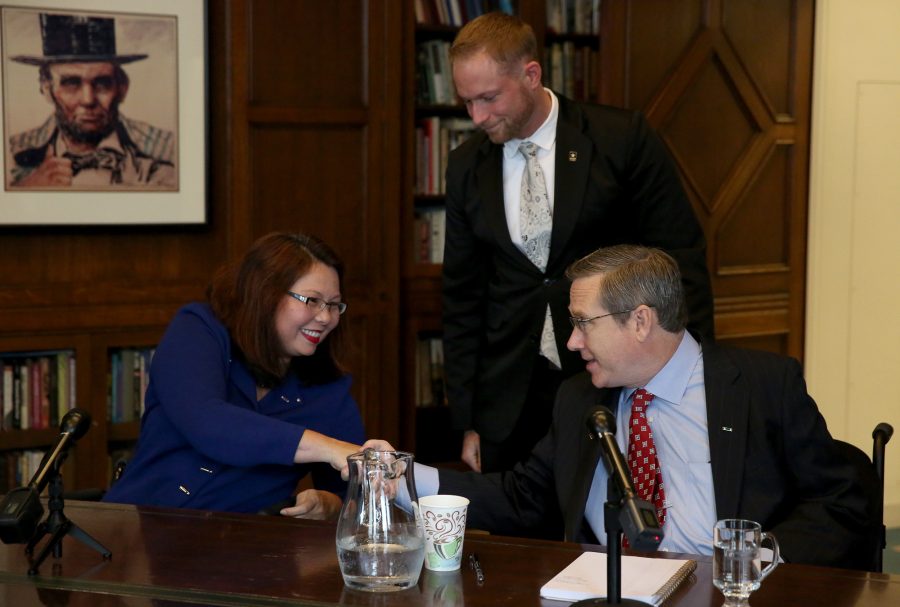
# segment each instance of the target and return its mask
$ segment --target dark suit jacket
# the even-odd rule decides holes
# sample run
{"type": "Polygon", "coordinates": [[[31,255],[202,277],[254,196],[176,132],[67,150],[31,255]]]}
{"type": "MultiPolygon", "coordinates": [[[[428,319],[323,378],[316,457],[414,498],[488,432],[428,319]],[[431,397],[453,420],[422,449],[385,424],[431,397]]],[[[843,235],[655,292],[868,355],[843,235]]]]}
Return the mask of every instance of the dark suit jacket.
{"type": "MultiPolygon", "coordinates": [[[[867,567],[874,551],[867,533],[866,502],[854,467],[841,457],[812,398],[807,393],[798,361],[770,353],[705,346],[703,351],[711,459],[717,518],[751,518],[776,535],[786,561],[859,568],[867,567]]],[[[615,409],[620,390],[594,388],[586,371],[566,381],[559,390],[551,429],[526,460],[510,472],[484,475],[440,470],[440,492],[469,496],[468,525],[502,534],[521,535],[558,510],[564,515],[567,539],[589,543],[597,542],[583,515],[595,467],[600,464],[600,441],[589,440],[585,422],[588,410],[601,403],[615,409]]]]}
{"type": "Polygon", "coordinates": [[[570,375],[582,367],[580,359],[564,347],[571,330],[568,320],[568,285],[563,271],[575,260],[600,247],[625,242],[663,248],[677,259],[683,276],[692,330],[711,340],[713,333],[713,309],[703,234],[664,146],[638,113],[609,107],[580,105],[558,96],[560,108],[557,131],[554,212],[550,255],[546,272],[542,273],[512,243],[505,218],[502,181],[502,146],[491,143],[483,133],[476,134],[451,153],[447,171],[446,243],[443,267],[443,323],[448,396],[456,429],[475,429],[486,438],[497,442],[506,437],[519,417],[536,357],[546,306],[550,305],[564,373],[570,375]]]}

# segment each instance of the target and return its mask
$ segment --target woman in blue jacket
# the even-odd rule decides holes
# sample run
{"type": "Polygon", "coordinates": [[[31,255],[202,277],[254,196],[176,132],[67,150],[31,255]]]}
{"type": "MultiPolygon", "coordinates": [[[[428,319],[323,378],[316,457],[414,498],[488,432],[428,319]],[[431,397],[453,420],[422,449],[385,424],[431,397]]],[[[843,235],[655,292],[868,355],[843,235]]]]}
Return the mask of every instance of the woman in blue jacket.
{"type": "Polygon", "coordinates": [[[335,349],[346,304],[341,301],[343,266],[334,252],[321,241],[308,235],[273,233],[259,239],[238,263],[219,271],[208,290],[208,303],[193,303],[181,308],[169,325],[152,360],[139,441],[122,477],[107,491],[104,501],[237,512],[257,512],[289,498],[293,504],[281,510],[283,515],[313,518],[334,518],[338,514],[345,485],[338,472],[365,437],[361,417],[349,390],[351,381],[337,363],[335,349]],[[294,494],[298,481],[311,472],[314,488],[294,494]]]}

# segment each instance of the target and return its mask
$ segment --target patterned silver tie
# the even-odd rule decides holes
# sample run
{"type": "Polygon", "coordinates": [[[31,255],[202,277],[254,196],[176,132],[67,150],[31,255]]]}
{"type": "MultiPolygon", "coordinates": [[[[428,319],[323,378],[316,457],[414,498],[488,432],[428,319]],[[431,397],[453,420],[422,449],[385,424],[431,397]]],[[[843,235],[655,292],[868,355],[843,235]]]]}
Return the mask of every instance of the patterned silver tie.
{"type": "Polygon", "coordinates": [[[545,178],[537,158],[537,146],[531,142],[521,142],[519,150],[526,160],[526,166],[522,179],[520,195],[520,229],[526,256],[543,272],[546,268],[549,255],[552,220],[545,178]]]}
{"type": "MultiPolygon", "coordinates": [[[[537,158],[537,145],[531,142],[522,142],[518,149],[526,161],[526,166],[522,179],[520,194],[520,229],[525,254],[532,263],[543,272],[546,271],[549,256],[552,227],[552,217],[545,177],[537,158]]],[[[547,306],[541,338],[540,353],[557,367],[562,368],[557,348],[549,305],[547,306]]]]}

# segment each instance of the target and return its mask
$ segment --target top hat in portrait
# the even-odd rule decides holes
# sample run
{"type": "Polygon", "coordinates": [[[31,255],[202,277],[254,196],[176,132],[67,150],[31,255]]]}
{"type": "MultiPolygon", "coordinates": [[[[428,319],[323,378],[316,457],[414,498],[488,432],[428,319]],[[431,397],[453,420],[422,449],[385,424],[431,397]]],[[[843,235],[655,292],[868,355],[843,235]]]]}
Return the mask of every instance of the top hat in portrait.
{"type": "Polygon", "coordinates": [[[120,55],[116,54],[115,23],[113,18],[72,15],[49,14],[40,13],[40,21],[43,50],[43,56],[23,55],[12,56],[12,60],[22,63],[38,66],[53,63],[69,63],[110,62],[120,64],[129,63],[147,58],[147,54],[132,54],[120,55]]]}

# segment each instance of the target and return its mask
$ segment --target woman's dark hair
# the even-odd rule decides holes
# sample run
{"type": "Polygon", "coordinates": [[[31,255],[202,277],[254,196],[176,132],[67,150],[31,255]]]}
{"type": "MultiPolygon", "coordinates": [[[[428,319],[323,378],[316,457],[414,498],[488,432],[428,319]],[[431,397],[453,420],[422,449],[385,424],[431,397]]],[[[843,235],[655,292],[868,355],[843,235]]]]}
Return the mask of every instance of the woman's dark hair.
{"type": "MultiPolygon", "coordinates": [[[[246,363],[259,386],[272,387],[278,384],[289,371],[284,368],[282,348],[275,326],[276,313],[288,290],[318,262],[337,271],[340,289],[343,293],[343,264],[334,251],[320,239],[310,235],[275,232],[259,238],[239,261],[225,266],[218,271],[208,289],[207,296],[213,311],[229,331],[236,350],[235,354],[246,363]]],[[[288,368],[306,383],[317,384],[327,383],[340,377],[344,372],[337,358],[342,324],[338,323],[327,339],[318,346],[312,356],[293,357],[288,368]]]]}

